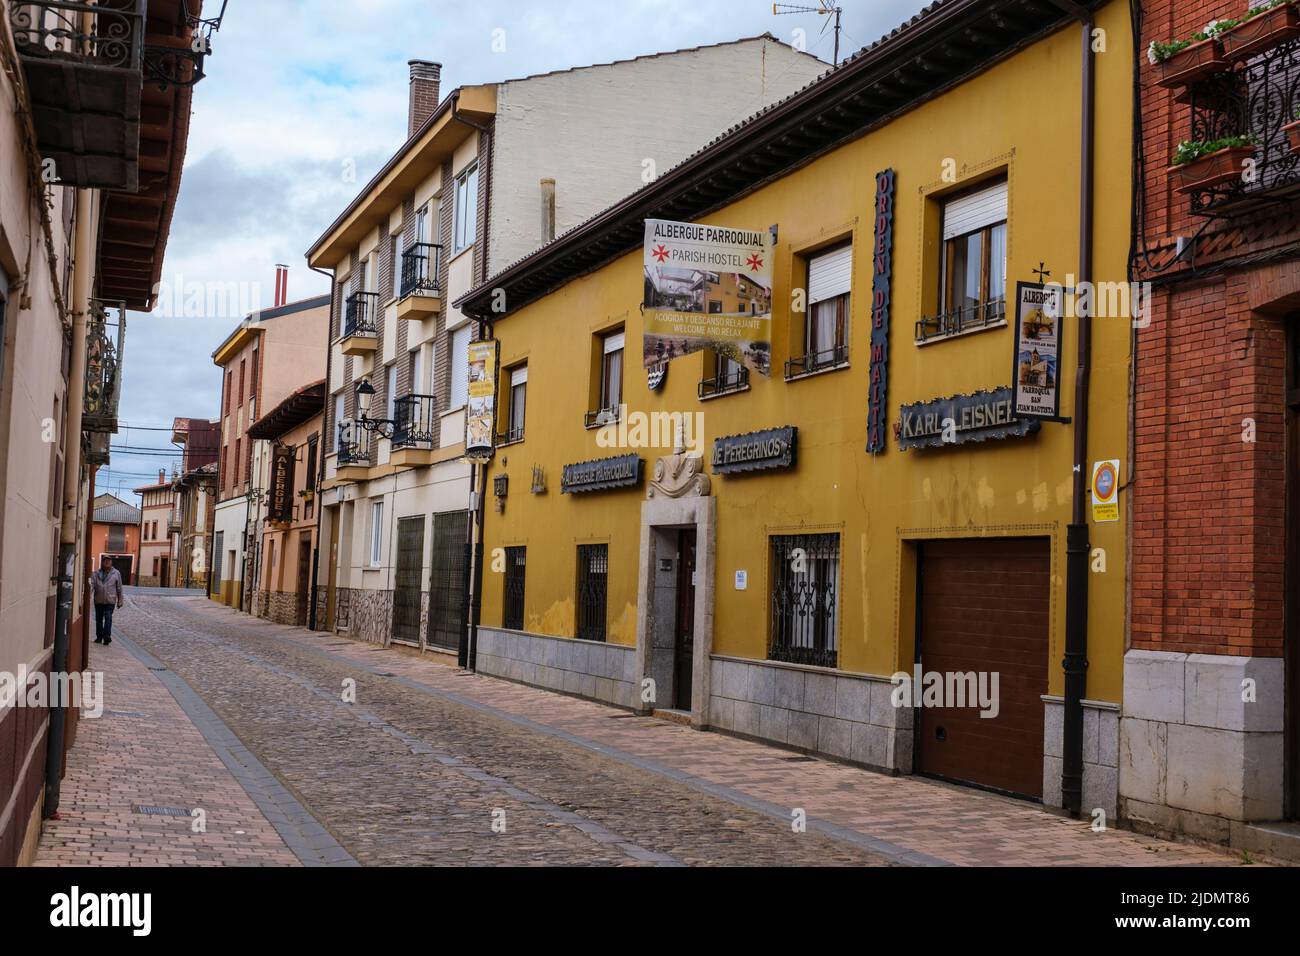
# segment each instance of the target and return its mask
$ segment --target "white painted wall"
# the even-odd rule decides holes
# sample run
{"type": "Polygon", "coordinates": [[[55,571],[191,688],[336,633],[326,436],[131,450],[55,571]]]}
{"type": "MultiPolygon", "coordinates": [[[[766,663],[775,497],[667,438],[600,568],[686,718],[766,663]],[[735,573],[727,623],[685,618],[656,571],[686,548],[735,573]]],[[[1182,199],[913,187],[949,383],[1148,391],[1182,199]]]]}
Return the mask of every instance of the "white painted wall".
{"type": "Polygon", "coordinates": [[[652,160],[657,174],[661,174],[760,109],[800,89],[829,68],[826,63],[770,39],[753,40],[581,69],[500,84],[493,156],[493,199],[490,229],[489,274],[494,274],[542,245],[540,179],[556,179],[556,234],[573,228],[643,186],[643,161],[652,160]]]}

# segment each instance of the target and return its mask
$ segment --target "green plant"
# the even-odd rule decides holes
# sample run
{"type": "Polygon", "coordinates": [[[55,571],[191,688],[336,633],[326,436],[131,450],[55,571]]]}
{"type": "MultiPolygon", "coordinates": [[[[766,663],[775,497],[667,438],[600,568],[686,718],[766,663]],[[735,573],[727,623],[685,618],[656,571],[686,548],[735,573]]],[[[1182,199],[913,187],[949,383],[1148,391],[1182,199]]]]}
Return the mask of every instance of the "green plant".
{"type": "Polygon", "coordinates": [[[1187,165],[1206,156],[1228,149],[1259,145],[1260,141],[1259,137],[1251,133],[1207,141],[1184,141],[1179,144],[1174,155],[1173,162],[1175,166],[1187,165]]]}
{"type": "Polygon", "coordinates": [[[1213,21],[1202,31],[1192,34],[1191,39],[1177,40],[1168,42],[1152,41],[1148,50],[1149,61],[1154,65],[1166,60],[1196,43],[1217,37],[1252,19],[1283,5],[1299,3],[1300,0],[1269,0],[1267,2],[1247,10],[1238,18],[1230,17],[1213,21]]]}

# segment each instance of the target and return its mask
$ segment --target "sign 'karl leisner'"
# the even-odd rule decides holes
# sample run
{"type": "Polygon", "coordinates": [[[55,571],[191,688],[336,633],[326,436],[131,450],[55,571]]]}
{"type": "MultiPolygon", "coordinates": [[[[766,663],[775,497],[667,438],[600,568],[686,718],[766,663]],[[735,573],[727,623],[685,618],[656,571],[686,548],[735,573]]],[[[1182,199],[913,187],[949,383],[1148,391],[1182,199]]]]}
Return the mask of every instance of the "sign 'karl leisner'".
{"type": "Polygon", "coordinates": [[[956,396],[903,406],[895,430],[900,449],[904,450],[1024,436],[1040,430],[1041,424],[1036,420],[1021,419],[1014,414],[1013,389],[1004,387],[995,390],[956,396]]]}

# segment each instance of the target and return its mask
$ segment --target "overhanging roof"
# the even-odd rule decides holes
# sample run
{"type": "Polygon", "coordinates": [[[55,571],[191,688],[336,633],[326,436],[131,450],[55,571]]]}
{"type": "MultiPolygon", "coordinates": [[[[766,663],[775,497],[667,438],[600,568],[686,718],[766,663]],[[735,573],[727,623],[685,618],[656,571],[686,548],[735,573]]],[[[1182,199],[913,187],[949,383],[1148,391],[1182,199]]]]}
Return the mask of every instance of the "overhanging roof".
{"type": "MultiPolygon", "coordinates": [[[[125,301],[127,308],[149,312],[154,306],[156,289],[161,279],[165,251],[179,189],[190,126],[192,87],[171,83],[163,90],[157,81],[146,77],[141,95],[138,191],[112,191],[105,193],[99,239],[99,298],[111,301],[125,301]]],[[[190,24],[201,15],[202,0],[149,0],[145,41],[146,45],[190,44],[193,32],[190,24]]]]}
{"type": "Polygon", "coordinates": [[[1096,10],[1108,0],[937,0],[909,21],[793,95],[768,107],[728,131],[652,183],[490,278],[454,303],[461,311],[483,318],[501,318],[493,308],[496,289],[504,290],[508,314],[642,246],[645,218],[695,221],[830,151],[881,126],[1070,22],[1074,15],[1066,10],[1096,10]]]}
{"type": "Polygon", "coordinates": [[[334,268],[374,228],[386,222],[391,213],[429,176],[440,168],[467,136],[478,133],[474,125],[486,125],[496,114],[496,84],[458,88],[448,95],[424,124],[383,167],[307,252],[308,264],[314,268],[334,268]]]}
{"type": "Polygon", "coordinates": [[[323,412],[325,405],[325,380],[320,380],[294,392],[273,409],[249,427],[247,435],[254,440],[273,440],[323,412]]]}

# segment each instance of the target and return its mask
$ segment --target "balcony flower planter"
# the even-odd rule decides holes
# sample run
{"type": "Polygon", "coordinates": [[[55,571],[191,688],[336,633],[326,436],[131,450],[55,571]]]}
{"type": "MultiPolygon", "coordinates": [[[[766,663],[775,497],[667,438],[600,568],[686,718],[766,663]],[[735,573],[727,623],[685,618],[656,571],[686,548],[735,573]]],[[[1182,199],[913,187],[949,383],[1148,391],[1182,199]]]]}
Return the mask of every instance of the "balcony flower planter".
{"type": "Polygon", "coordinates": [[[1170,167],[1168,171],[1177,191],[1184,194],[1191,194],[1240,179],[1245,161],[1254,155],[1257,147],[1252,144],[1222,149],[1185,164],[1170,167]]]}
{"type": "Polygon", "coordinates": [[[1159,76],[1158,85],[1170,89],[1180,89],[1209,75],[1226,71],[1230,66],[1224,56],[1223,47],[1218,39],[1211,38],[1193,44],[1155,64],[1159,76]]]}
{"type": "Polygon", "coordinates": [[[1282,127],[1282,131],[1286,134],[1290,147],[1290,151],[1294,154],[1300,155],[1300,119],[1297,120],[1282,127]]]}
{"type": "Polygon", "coordinates": [[[1220,35],[1224,58],[1231,62],[1241,62],[1277,45],[1300,35],[1300,10],[1293,2],[1286,2],[1263,13],[1248,19],[1220,35]]]}

